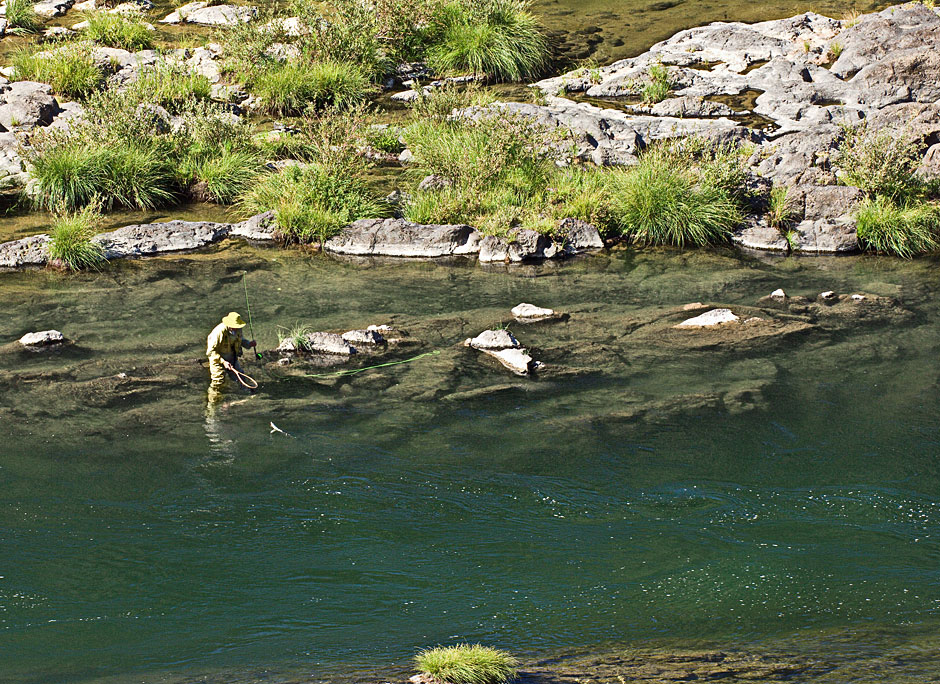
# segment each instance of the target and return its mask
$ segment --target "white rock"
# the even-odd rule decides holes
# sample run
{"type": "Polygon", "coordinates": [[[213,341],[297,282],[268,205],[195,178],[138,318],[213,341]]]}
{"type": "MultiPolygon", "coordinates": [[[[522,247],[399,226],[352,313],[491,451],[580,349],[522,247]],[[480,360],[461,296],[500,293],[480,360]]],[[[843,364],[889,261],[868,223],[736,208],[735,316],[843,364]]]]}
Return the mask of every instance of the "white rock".
{"type": "Polygon", "coordinates": [[[539,307],[528,303],[521,303],[511,310],[511,314],[515,317],[524,319],[545,318],[553,316],[555,312],[552,309],[539,307]]]}
{"type": "Polygon", "coordinates": [[[776,299],[785,299],[787,295],[781,287],[771,293],[770,297],[776,299]]]}
{"type": "Polygon", "coordinates": [[[190,13],[208,7],[208,2],[198,1],[189,3],[180,7],[160,21],[162,23],[175,24],[183,22],[190,13]]]}
{"type": "Polygon", "coordinates": [[[822,299],[827,300],[833,299],[837,296],[836,295],[833,291],[826,291],[822,293],[818,296],[822,299]]]}
{"type": "Polygon", "coordinates": [[[851,299],[855,301],[862,301],[866,299],[866,296],[859,294],[851,294],[851,299]]]}
{"type": "Polygon", "coordinates": [[[522,375],[526,375],[533,368],[535,363],[532,358],[525,349],[517,348],[512,348],[508,349],[497,350],[483,349],[483,352],[497,359],[504,366],[515,373],[522,375]]]}
{"type": "Polygon", "coordinates": [[[413,90],[406,90],[401,92],[395,93],[391,96],[390,100],[401,102],[411,102],[417,99],[419,95],[417,91],[413,90]]]}
{"type": "Polygon", "coordinates": [[[736,322],[740,320],[738,316],[734,315],[729,309],[722,308],[711,310],[693,318],[687,320],[674,327],[709,327],[727,323],[736,322]]]}
{"type": "Polygon", "coordinates": [[[498,330],[486,330],[476,337],[465,341],[464,345],[480,350],[496,350],[521,347],[520,342],[507,330],[502,329],[498,330]]]}
{"type": "Polygon", "coordinates": [[[384,325],[369,325],[367,328],[368,331],[381,332],[389,332],[393,330],[392,326],[387,325],[383,324],[384,325]]]}
{"type": "Polygon", "coordinates": [[[66,340],[65,336],[59,331],[55,330],[47,330],[38,332],[28,333],[24,335],[19,339],[19,343],[24,346],[29,347],[45,346],[64,343],[66,340]]]}
{"type": "MultiPolygon", "coordinates": [[[[357,353],[355,348],[350,345],[339,335],[334,333],[318,332],[307,333],[303,346],[304,351],[328,354],[349,355],[357,353]]],[[[296,347],[292,339],[284,339],[278,347],[276,351],[287,352],[292,352],[297,351],[296,347]]]]}

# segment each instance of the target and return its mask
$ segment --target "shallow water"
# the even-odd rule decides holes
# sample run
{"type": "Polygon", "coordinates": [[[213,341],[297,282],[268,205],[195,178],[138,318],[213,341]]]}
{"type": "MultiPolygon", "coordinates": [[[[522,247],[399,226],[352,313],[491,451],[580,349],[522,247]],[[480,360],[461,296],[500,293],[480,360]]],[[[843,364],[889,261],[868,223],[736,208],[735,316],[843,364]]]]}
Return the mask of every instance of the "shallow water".
{"type": "Polygon", "coordinates": [[[160,681],[210,675],[222,681],[261,681],[266,670],[293,677],[399,667],[418,647],[477,639],[525,654],[655,639],[761,646],[802,633],[805,652],[825,651],[832,634],[864,628],[903,636],[903,625],[935,624],[938,604],[938,443],[936,262],[872,258],[758,260],[731,252],[618,251],[559,264],[507,269],[472,264],[344,261],[229,242],[206,254],[112,264],[99,274],[68,276],[42,271],[0,274],[5,343],[30,330],[57,327],[76,342],[58,354],[30,354],[6,347],[0,359],[0,433],[7,442],[0,465],[0,682],[160,681]],[[407,343],[350,364],[355,367],[440,351],[416,361],[341,378],[301,377],[326,372],[248,362],[263,391],[206,418],[203,339],[222,313],[243,307],[246,270],[256,331],[264,350],[277,344],[277,327],[304,322],[332,331],[388,322],[408,332],[407,343]],[[747,339],[688,337],[669,327],[689,316],[677,308],[695,300],[751,314],[756,300],[778,287],[808,297],[825,290],[891,298],[880,313],[824,315],[811,326],[747,339]],[[488,327],[507,325],[547,368],[535,378],[519,378],[458,343],[488,327]],[[507,310],[522,300],[568,312],[567,320],[525,326],[511,321],[507,310]],[[271,421],[291,435],[269,432],[271,421]]]}

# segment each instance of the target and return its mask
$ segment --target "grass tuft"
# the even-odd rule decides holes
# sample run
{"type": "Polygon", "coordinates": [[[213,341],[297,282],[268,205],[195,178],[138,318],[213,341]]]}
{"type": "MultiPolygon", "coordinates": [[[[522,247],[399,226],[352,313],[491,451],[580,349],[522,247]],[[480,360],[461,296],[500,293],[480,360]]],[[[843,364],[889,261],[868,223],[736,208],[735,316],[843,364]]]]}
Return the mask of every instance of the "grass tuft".
{"type": "Polygon", "coordinates": [[[5,7],[5,17],[8,24],[6,32],[16,34],[26,34],[38,32],[42,26],[42,22],[40,18],[34,10],[32,0],[6,0],[5,7]]]}
{"type": "Polygon", "coordinates": [[[672,87],[672,83],[667,68],[661,62],[650,66],[647,75],[648,77],[641,90],[641,94],[645,103],[650,104],[654,104],[662,101],[666,99],[671,91],[672,87]]]}
{"type": "Polygon", "coordinates": [[[906,258],[940,250],[940,206],[929,204],[899,205],[883,197],[865,201],[856,214],[858,237],[863,246],[879,253],[890,254],[906,258]]]}
{"type": "Polygon", "coordinates": [[[259,75],[252,84],[252,89],[267,112],[278,115],[302,115],[307,109],[321,110],[327,107],[344,108],[363,101],[371,89],[368,78],[358,66],[351,63],[329,60],[321,62],[291,61],[271,66],[259,75]]]}
{"type": "Polygon", "coordinates": [[[421,651],[415,657],[416,670],[424,674],[429,675],[441,682],[448,682],[452,684],[504,684],[516,679],[518,662],[507,652],[479,645],[461,644],[455,646],[434,648],[421,651]]]}
{"type": "Polygon", "coordinates": [[[921,160],[922,143],[912,135],[910,130],[871,129],[865,124],[851,128],[845,128],[843,141],[840,147],[840,156],[836,164],[840,172],[840,180],[846,184],[861,188],[869,198],[884,197],[896,202],[905,200],[921,192],[924,183],[915,175],[921,160]]]}
{"type": "Polygon", "coordinates": [[[153,48],[154,44],[153,32],[139,17],[130,17],[120,13],[110,13],[106,11],[97,11],[85,15],[89,25],[84,32],[85,37],[107,47],[124,49],[133,52],[153,48]]]}
{"type": "Polygon", "coordinates": [[[13,81],[36,81],[49,84],[57,94],[78,98],[85,98],[100,87],[104,81],[103,75],[92,57],[91,46],[87,43],[76,43],[45,52],[37,52],[29,48],[21,50],[13,56],[13,81]]]}
{"type": "Polygon", "coordinates": [[[784,233],[798,214],[794,206],[787,187],[775,185],[771,189],[769,197],[767,216],[768,224],[784,233]]]}
{"type": "Polygon", "coordinates": [[[50,233],[50,241],[47,245],[47,251],[50,259],[57,260],[70,270],[75,271],[99,267],[105,260],[103,247],[92,239],[101,223],[100,204],[94,201],[76,211],[57,210],[50,233]]]}

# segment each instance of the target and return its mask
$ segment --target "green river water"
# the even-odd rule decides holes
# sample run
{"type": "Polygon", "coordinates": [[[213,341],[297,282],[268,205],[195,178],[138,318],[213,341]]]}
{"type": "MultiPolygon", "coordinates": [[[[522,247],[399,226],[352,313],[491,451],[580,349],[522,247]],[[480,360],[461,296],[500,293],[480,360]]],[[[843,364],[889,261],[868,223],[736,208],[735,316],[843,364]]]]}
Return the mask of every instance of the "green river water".
{"type": "MultiPolygon", "coordinates": [[[[732,251],[619,250],[557,264],[509,268],[458,262],[352,261],[228,242],[203,254],[112,264],[99,273],[68,276],[46,271],[0,274],[0,438],[0,683],[400,681],[417,648],[467,640],[505,647],[520,655],[531,672],[567,666],[566,681],[625,681],[620,659],[627,647],[669,654],[703,647],[812,662],[791,681],[925,682],[940,674],[940,575],[939,274],[936,260],[759,258],[732,251]],[[242,275],[247,271],[255,328],[264,350],[275,347],[279,328],[303,324],[336,332],[385,322],[408,333],[401,344],[350,361],[351,368],[438,352],[412,362],[345,377],[306,378],[332,369],[247,362],[263,388],[252,398],[237,394],[207,414],[204,338],[223,313],[245,309],[242,275]],[[695,301],[782,321],[780,312],[752,307],[777,287],[811,298],[826,290],[865,294],[871,304],[809,305],[774,328],[747,336],[678,334],[670,326],[692,315],[680,308],[695,301]],[[520,378],[458,343],[482,330],[506,325],[547,367],[533,378],[520,378]],[[59,328],[75,343],[52,354],[25,353],[12,344],[23,332],[59,328]],[[529,326],[512,322],[508,309],[522,301],[555,308],[568,318],[529,326]]],[[[681,2],[646,5],[590,1],[537,4],[548,29],[567,32],[566,56],[606,61],[634,54],[681,28],[717,19],[760,20],[812,9],[840,17],[846,4],[681,2]]],[[[156,215],[114,215],[113,225],[166,218],[226,218],[217,209],[192,207],[156,215]]],[[[0,219],[2,240],[40,232],[47,219],[37,215],[0,219]]]]}
{"type": "Polygon", "coordinates": [[[102,273],[68,276],[48,272],[0,273],[5,337],[56,326],[76,341],[58,354],[31,354],[6,347],[0,359],[0,424],[5,444],[0,462],[0,682],[278,681],[346,675],[365,667],[388,677],[419,647],[462,640],[484,641],[533,657],[571,648],[601,649],[613,644],[712,643],[760,648],[795,638],[802,654],[878,653],[933,633],[940,594],[937,343],[939,329],[936,262],[874,258],[757,259],[734,252],[616,251],[554,265],[484,268],[474,263],[355,262],[228,242],[206,254],[111,264],[102,273]],[[351,367],[441,351],[413,362],[340,378],[309,378],[270,361],[248,363],[263,389],[206,415],[203,339],[222,313],[244,307],[241,273],[248,273],[255,327],[264,350],[276,344],[276,326],[306,322],[331,331],[388,323],[409,333],[406,342],[351,367]],[[672,331],[690,301],[730,306],[742,313],[777,287],[808,298],[828,289],[892,303],[881,313],[839,315],[806,329],[748,339],[707,339],[672,331]],[[458,343],[486,328],[507,325],[547,368],[535,378],[519,378],[458,343]],[[523,300],[567,312],[568,320],[526,325],[512,323],[507,310],[523,300]],[[271,421],[290,434],[270,433],[271,421]]]}

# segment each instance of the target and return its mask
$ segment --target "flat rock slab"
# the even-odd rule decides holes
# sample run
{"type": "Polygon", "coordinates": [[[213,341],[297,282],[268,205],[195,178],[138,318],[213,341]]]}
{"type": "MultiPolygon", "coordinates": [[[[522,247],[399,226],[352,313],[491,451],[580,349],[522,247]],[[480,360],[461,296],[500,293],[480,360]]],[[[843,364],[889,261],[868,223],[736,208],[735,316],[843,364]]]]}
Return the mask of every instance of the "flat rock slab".
{"type": "Polygon", "coordinates": [[[516,348],[498,350],[486,349],[480,349],[486,354],[498,360],[506,368],[519,375],[527,375],[535,366],[535,362],[525,349],[516,348]]]}
{"type": "Polygon", "coordinates": [[[29,333],[22,336],[18,341],[23,347],[39,347],[62,344],[67,341],[64,335],[60,331],[52,329],[44,331],[29,333]]]}
{"type": "Polygon", "coordinates": [[[312,332],[306,334],[298,349],[294,339],[284,339],[278,347],[276,351],[293,353],[299,351],[320,354],[342,355],[347,356],[357,353],[356,349],[351,345],[339,334],[324,332],[312,332]]]}
{"type": "Polygon", "coordinates": [[[510,310],[513,317],[530,321],[546,319],[555,316],[554,310],[547,308],[540,307],[527,303],[521,303],[510,310]]]}
{"type": "Polygon", "coordinates": [[[248,240],[263,241],[269,241],[275,239],[277,228],[273,212],[265,212],[265,213],[253,216],[245,221],[231,225],[229,233],[229,237],[243,238],[248,240]]]}
{"type": "Polygon", "coordinates": [[[106,259],[146,256],[165,253],[198,249],[219,241],[229,234],[231,224],[206,222],[171,221],[165,223],[130,225],[112,232],[96,235],[93,239],[104,247],[106,259]]]}
{"type": "Polygon", "coordinates": [[[423,258],[470,255],[477,254],[480,249],[480,234],[474,228],[464,225],[420,225],[400,219],[362,219],[351,224],[338,235],[328,239],[323,250],[334,253],[361,256],[377,256],[423,258]]]}
{"type": "Polygon", "coordinates": [[[341,337],[345,341],[350,344],[380,345],[385,344],[386,340],[377,330],[367,330],[354,330],[343,333],[341,337]]]}
{"type": "Polygon", "coordinates": [[[20,268],[32,266],[43,266],[49,261],[46,246],[50,240],[48,235],[43,234],[29,237],[18,240],[0,244],[0,267],[7,268],[20,268]]]}
{"type": "Polygon", "coordinates": [[[62,16],[74,5],[74,0],[44,0],[33,5],[33,9],[38,16],[47,19],[62,16]]]}
{"type": "Polygon", "coordinates": [[[678,328],[696,328],[709,327],[728,323],[732,323],[740,321],[739,317],[732,313],[730,309],[719,308],[711,310],[693,318],[684,321],[675,326],[678,328]]]}
{"type": "Polygon", "coordinates": [[[242,22],[249,22],[257,16],[257,8],[231,5],[210,5],[206,2],[193,2],[183,6],[159,21],[163,23],[171,24],[188,23],[218,26],[234,26],[242,22]]]}

